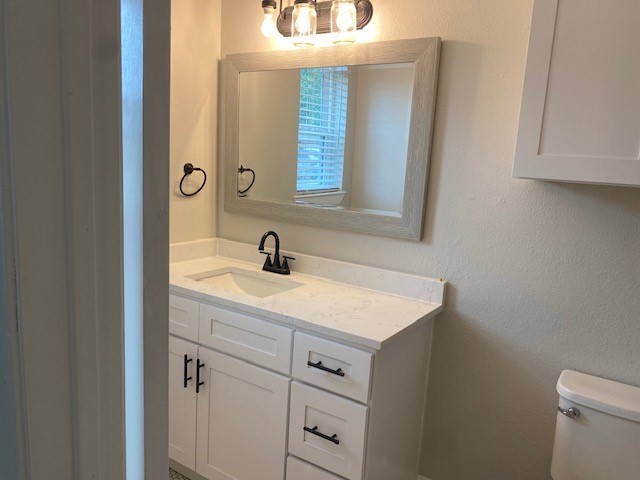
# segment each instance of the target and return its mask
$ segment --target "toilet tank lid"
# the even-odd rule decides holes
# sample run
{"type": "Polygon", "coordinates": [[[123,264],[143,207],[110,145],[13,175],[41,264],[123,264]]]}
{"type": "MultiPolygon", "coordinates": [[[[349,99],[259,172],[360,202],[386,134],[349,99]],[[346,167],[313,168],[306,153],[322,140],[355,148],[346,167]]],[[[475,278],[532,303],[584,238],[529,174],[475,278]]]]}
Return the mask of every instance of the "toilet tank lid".
{"type": "Polygon", "coordinates": [[[560,376],[557,385],[557,391],[561,396],[574,403],[640,423],[640,388],[570,370],[564,370],[560,376]]]}

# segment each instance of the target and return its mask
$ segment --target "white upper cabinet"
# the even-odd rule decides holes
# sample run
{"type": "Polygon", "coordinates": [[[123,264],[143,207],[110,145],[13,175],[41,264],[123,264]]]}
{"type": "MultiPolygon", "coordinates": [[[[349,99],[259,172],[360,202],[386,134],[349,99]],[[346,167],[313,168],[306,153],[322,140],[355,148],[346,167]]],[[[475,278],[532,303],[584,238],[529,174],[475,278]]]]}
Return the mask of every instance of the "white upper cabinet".
{"type": "Polygon", "coordinates": [[[640,186],[640,0],[536,0],[534,7],[514,168],[514,177],[574,182],[636,186],[640,186]]]}

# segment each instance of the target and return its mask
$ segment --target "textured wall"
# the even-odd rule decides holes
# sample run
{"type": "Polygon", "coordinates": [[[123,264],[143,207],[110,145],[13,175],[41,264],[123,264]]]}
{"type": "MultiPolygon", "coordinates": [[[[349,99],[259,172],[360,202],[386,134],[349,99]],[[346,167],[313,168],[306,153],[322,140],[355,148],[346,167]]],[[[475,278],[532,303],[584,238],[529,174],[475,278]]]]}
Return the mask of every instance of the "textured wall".
{"type": "MultiPolygon", "coordinates": [[[[511,175],[531,13],[532,0],[374,0],[375,16],[365,35],[369,40],[440,36],[444,39],[424,241],[417,243],[315,228],[226,214],[218,200],[218,236],[257,244],[262,232],[272,228],[279,232],[285,249],[448,279],[451,283],[446,312],[437,318],[422,470],[431,480],[540,480],[548,477],[555,422],[555,381],[563,368],[572,368],[640,385],[640,189],[549,183],[511,179],[511,175]]],[[[223,0],[222,52],[237,53],[277,48],[280,44],[260,37],[260,8],[255,0],[223,0]]]]}
{"type": "MultiPolygon", "coordinates": [[[[218,60],[220,56],[220,0],[172,0],[171,71],[170,206],[170,242],[174,243],[215,236],[215,210],[217,102],[218,74],[218,60]],[[183,173],[183,165],[188,162],[204,169],[208,176],[208,184],[198,195],[187,198],[179,193],[179,183],[183,173]]],[[[192,191],[199,186],[202,179],[201,172],[195,172],[185,182],[185,190],[192,191]]]]}

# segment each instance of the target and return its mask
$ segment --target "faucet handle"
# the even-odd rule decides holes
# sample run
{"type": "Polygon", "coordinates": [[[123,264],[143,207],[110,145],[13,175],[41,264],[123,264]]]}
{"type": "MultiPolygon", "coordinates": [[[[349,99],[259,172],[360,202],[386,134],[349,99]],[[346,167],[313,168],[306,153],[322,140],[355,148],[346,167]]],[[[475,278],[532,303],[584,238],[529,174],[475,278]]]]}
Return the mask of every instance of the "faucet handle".
{"type": "Polygon", "coordinates": [[[288,274],[289,272],[290,274],[290,269],[288,264],[288,260],[295,260],[295,258],[290,256],[287,256],[283,255],[283,260],[281,268],[288,274]]]}
{"type": "Polygon", "coordinates": [[[272,253],[264,251],[260,251],[260,253],[266,255],[267,257],[264,264],[264,267],[272,267],[271,254],[272,253]]]}

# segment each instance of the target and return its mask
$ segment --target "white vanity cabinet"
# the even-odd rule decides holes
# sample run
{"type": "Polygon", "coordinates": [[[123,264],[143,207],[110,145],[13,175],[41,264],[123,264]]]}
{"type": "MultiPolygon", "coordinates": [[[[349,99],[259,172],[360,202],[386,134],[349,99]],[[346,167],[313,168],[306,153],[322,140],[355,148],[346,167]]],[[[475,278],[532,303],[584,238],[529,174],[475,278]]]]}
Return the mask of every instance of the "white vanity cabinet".
{"type": "Polygon", "coordinates": [[[169,403],[170,407],[169,422],[169,457],[190,469],[195,470],[196,454],[196,404],[197,398],[194,384],[196,363],[198,356],[198,345],[170,335],[169,340],[169,403]]]}
{"type": "Polygon", "coordinates": [[[197,342],[199,335],[199,319],[200,305],[198,301],[175,295],[170,295],[169,300],[169,334],[197,342]]]}
{"type": "Polygon", "coordinates": [[[637,0],[536,0],[534,6],[514,166],[514,177],[616,185],[640,186],[640,31],[638,27],[640,4],[637,0]]]}
{"type": "Polygon", "coordinates": [[[198,309],[182,301],[196,301],[172,295],[172,305],[181,305],[181,311],[198,312],[197,343],[170,336],[170,459],[210,480],[414,480],[417,474],[427,377],[432,321],[417,324],[376,350],[289,326],[221,306],[197,301],[198,309]]]}
{"type": "Polygon", "coordinates": [[[175,337],[170,336],[169,375],[169,454],[171,459],[211,480],[224,480],[241,479],[252,480],[284,478],[285,470],[288,405],[290,379],[226,355],[175,337]]]}

